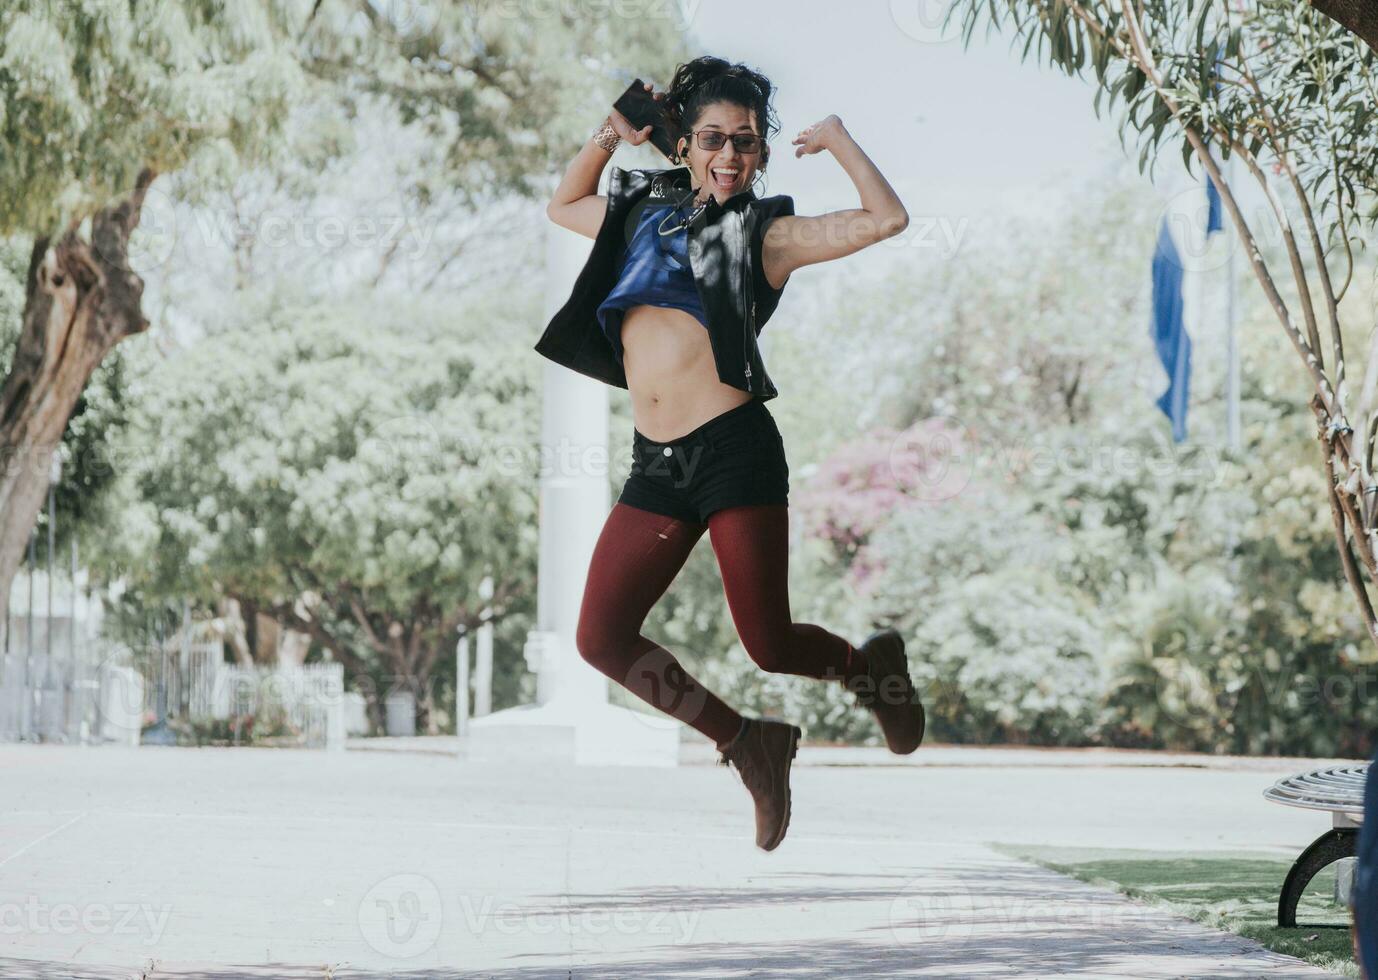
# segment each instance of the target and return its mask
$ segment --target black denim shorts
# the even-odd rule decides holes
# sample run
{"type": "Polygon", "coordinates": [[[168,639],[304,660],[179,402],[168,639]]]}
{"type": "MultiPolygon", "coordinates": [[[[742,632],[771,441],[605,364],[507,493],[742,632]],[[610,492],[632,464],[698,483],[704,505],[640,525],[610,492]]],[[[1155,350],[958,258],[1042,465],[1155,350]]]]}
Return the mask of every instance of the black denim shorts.
{"type": "Polygon", "coordinates": [[[782,438],[773,418],[761,399],[754,398],[709,420],[692,431],[669,442],[654,441],[633,429],[633,466],[617,502],[689,522],[702,523],[717,509],[748,504],[788,504],[788,470],[782,438]]]}

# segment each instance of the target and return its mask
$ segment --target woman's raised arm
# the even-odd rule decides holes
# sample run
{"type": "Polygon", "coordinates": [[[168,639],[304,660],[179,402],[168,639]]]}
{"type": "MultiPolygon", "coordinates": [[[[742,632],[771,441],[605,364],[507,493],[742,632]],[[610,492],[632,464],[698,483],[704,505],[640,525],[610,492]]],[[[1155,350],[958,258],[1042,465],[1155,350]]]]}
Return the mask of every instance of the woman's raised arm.
{"type": "Polygon", "coordinates": [[[892,187],[847,131],[835,114],[803,130],[793,141],[797,157],[827,149],[831,151],[856,186],[862,206],[815,216],[783,215],[770,222],[763,239],[762,264],[766,280],[777,289],[796,268],[843,257],[900,232],[908,225],[909,216],[892,187]]]}
{"type": "Polygon", "coordinates": [[[597,193],[600,177],[612,154],[589,137],[569,166],[546,209],[547,216],[556,224],[590,238],[596,238],[606,212],[607,197],[597,193]]]}
{"type": "MultiPolygon", "coordinates": [[[[547,216],[556,224],[590,238],[596,238],[606,213],[607,197],[597,193],[599,179],[613,152],[601,146],[590,136],[571,163],[546,209],[547,216]]],[[[653,127],[648,125],[639,130],[633,129],[629,121],[615,109],[611,109],[607,119],[620,139],[637,146],[649,139],[653,127]]],[[[664,99],[664,93],[653,93],[655,98],[664,99]]],[[[653,91],[651,83],[646,83],[647,91],[653,91]]]]}

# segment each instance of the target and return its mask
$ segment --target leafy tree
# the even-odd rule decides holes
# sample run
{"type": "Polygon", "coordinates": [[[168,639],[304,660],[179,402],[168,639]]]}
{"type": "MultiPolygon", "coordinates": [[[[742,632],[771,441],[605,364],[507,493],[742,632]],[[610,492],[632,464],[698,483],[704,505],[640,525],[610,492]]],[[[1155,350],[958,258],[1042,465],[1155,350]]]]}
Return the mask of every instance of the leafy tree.
{"type": "MultiPolygon", "coordinates": [[[[853,636],[890,622],[904,629],[925,684],[935,739],[1121,745],[1216,751],[1358,755],[1377,719],[1362,619],[1348,597],[1307,429],[1310,411],[1286,393],[1296,382],[1295,360],[1283,331],[1265,332],[1271,312],[1260,297],[1244,294],[1243,447],[1238,457],[1225,451],[1214,335],[1198,335],[1197,437],[1180,447],[1169,443],[1153,401],[1163,382],[1147,329],[1147,270],[1153,236],[1123,234],[1158,213],[1151,196],[1128,184],[1085,195],[1054,225],[1004,225],[1000,242],[970,241],[952,257],[879,284],[861,309],[844,296],[777,340],[776,359],[816,397],[780,419],[792,456],[792,509],[800,525],[797,594],[811,618],[853,636]],[[857,378],[876,379],[855,412],[831,422],[822,406],[842,399],[857,378]],[[845,371],[819,371],[822,357],[843,321],[849,326],[845,371]]],[[[719,684],[749,704],[788,705],[817,737],[876,739],[874,730],[829,691],[752,677],[733,652],[710,667],[719,684]]],[[[1371,267],[1362,267],[1342,309],[1351,315],[1371,304],[1371,267]]]]}
{"type": "Polygon", "coordinates": [[[533,312],[508,301],[469,305],[458,317],[448,305],[376,301],[363,296],[337,304],[315,304],[249,313],[237,327],[199,345],[139,379],[135,440],[125,451],[129,473],[120,532],[102,546],[103,569],[156,597],[191,594],[207,604],[227,596],[308,635],[378,704],[386,687],[402,686],[431,707],[433,672],[452,657],[457,630],[530,612],[534,580],[537,475],[534,367],[502,333],[510,317],[533,312]],[[493,598],[480,600],[480,582],[493,576],[493,598]]]}
{"type": "Polygon", "coordinates": [[[0,236],[21,236],[29,242],[22,281],[23,303],[18,334],[0,392],[0,615],[8,603],[9,587],[48,487],[49,461],[94,370],[119,341],[148,328],[142,305],[143,282],[131,259],[131,240],[157,175],[186,166],[210,176],[271,146],[285,106],[302,82],[293,46],[300,21],[290,4],[253,0],[232,4],[15,1],[0,8],[0,236]]]}
{"type": "MultiPolygon", "coordinates": [[[[1165,144],[1178,139],[1185,164],[1195,159],[1217,186],[1256,280],[1308,373],[1335,534],[1345,576],[1363,612],[1372,641],[1378,645],[1378,623],[1359,568],[1378,578],[1378,485],[1372,471],[1372,450],[1378,427],[1378,347],[1374,348],[1356,401],[1347,381],[1340,303],[1352,281],[1354,247],[1362,242],[1360,228],[1378,218],[1378,133],[1374,51],[1357,36],[1311,7],[1284,0],[1253,0],[1240,12],[1222,0],[1146,0],[957,0],[968,39],[979,23],[1008,32],[1054,66],[1094,82],[1096,108],[1122,103],[1121,130],[1139,137],[1141,169],[1165,144]],[[1267,203],[1262,222],[1277,231],[1285,261],[1271,261],[1213,150],[1240,160],[1267,203]],[[1329,334],[1329,366],[1321,326],[1329,334]]],[[[1325,4],[1334,15],[1355,14],[1352,3],[1325,4]]]]}
{"type": "MultiPolygon", "coordinates": [[[[1315,472],[1311,412],[1286,394],[1296,381],[1295,362],[1282,332],[1259,332],[1255,326],[1254,342],[1244,349],[1243,382],[1244,450],[1238,463],[1223,473],[1217,491],[1203,498],[1229,500],[1238,536],[1226,562],[1179,547],[1160,568],[1153,584],[1122,602],[1111,642],[1118,663],[1100,722],[1105,739],[1189,749],[1354,758],[1369,755],[1373,730],[1378,730],[1378,678],[1361,613],[1344,582],[1328,509],[1314,492],[1325,480],[1315,472]]],[[[1227,523],[1217,507],[1198,517],[1188,513],[1178,540],[1184,546],[1204,530],[1227,523]]],[[[1258,310],[1248,318],[1257,326],[1267,321],[1267,310],[1258,310]]],[[[1370,299],[1355,295],[1348,302],[1362,304],[1370,299]]]]}
{"type": "MultiPolygon", "coordinates": [[[[474,1],[437,4],[380,3],[375,0],[253,0],[201,3],[190,0],[76,0],[70,3],[18,0],[0,9],[0,234],[24,242],[20,328],[0,393],[0,597],[3,602],[47,488],[49,455],[59,443],[88,379],[118,341],[148,328],[143,280],[167,243],[135,234],[151,197],[167,212],[180,202],[214,203],[216,194],[243,195],[235,177],[259,164],[263,174],[291,173],[274,190],[306,188],[329,160],[351,149],[350,114],[384,105],[426,139],[417,165],[397,180],[401,193],[442,220],[511,196],[536,193],[573,151],[629,73],[663,75],[682,48],[682,27],[673,2],[642,7],[631,17],[567,18],[557,5],[522,7],[474,1]],[[294,109],[323,112],[307,138],[283,138],[294,109]],[[154,183],[164,173],[182,178],[154,183]]],[[[422,279],[421,289],[432,287],[460,247],[422,279]]],[[[170,281],[190,270],[175,266],[164,272],[170,281]]],[[[253,278],[247,265],[238,269],[241,286],[253,278]]]]}
{"type": "Polygon", "coordinates": [[[353,79],[361,90],[386,97],[406,123],[417,122],[428,137],[421,166],[403,177],[418,200],[434,200],[456,189],[455,208],[485,206],[510,195],[542,194],[550,190],[555,168],[564,166],[621,91],[636,75],[667,85],[674,65],[686,55],[682,7],[671,0],[649,0],[626,15],[614,4],[605,16],[571,16],[561,3],[545,0],[522,4],[485,2],[381,3],[374,0],[333,0],[339,16],[358,14],[385,50],[398,55],[379,62],[376,69],[362,76],[348,57],[335,64],[340,76],[353,79]]]}

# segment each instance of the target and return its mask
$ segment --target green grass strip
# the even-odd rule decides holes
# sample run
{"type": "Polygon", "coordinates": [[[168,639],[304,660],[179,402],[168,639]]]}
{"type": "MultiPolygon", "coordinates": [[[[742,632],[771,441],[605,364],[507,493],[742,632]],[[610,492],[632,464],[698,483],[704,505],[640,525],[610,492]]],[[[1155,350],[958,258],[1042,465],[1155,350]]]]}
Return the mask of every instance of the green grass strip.
{"type": "Polygon", "coordinates": [[[1110,888],[1132,898],[1163,906],[1175,913],[1211,927],[1249,938],[1276,952],[1296,957],[1322,969],[1351,977],[1360,977],[1353,951],[1349,911],[1333,901],[1335,876],[1333,867],[1316,877],[1304,894],[1298,910],[1299,928],[1283,929],[1276,925],[1278,895],[1292,861],[1257,854],[1141,851],[1133,850],[996,845],[996,850],[1094,885],[1110,888]]]}

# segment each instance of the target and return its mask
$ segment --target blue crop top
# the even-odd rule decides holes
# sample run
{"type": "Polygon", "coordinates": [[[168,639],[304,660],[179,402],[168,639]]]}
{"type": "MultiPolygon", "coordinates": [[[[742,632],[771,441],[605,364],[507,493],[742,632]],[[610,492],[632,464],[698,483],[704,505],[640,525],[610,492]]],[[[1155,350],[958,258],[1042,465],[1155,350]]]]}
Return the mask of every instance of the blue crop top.
{"type": "MultiPolygon", "coordinates": [[[[707,319],[696,287],[687,253],[687,229],[682,228],[670,236],[661,236],[658,231],[661,221],[675,209],[670,204],[644,208],[630,243],[619,258],[616,269],[617,282],[597,310],[597,317],[619,360],[624,359],[620,335],[625,311],[636,305],[651,305],[681,309],[691,314],[707,327],[707,319]]],[[[670,225],[678,219],[670,218],[670,225]]]]}

